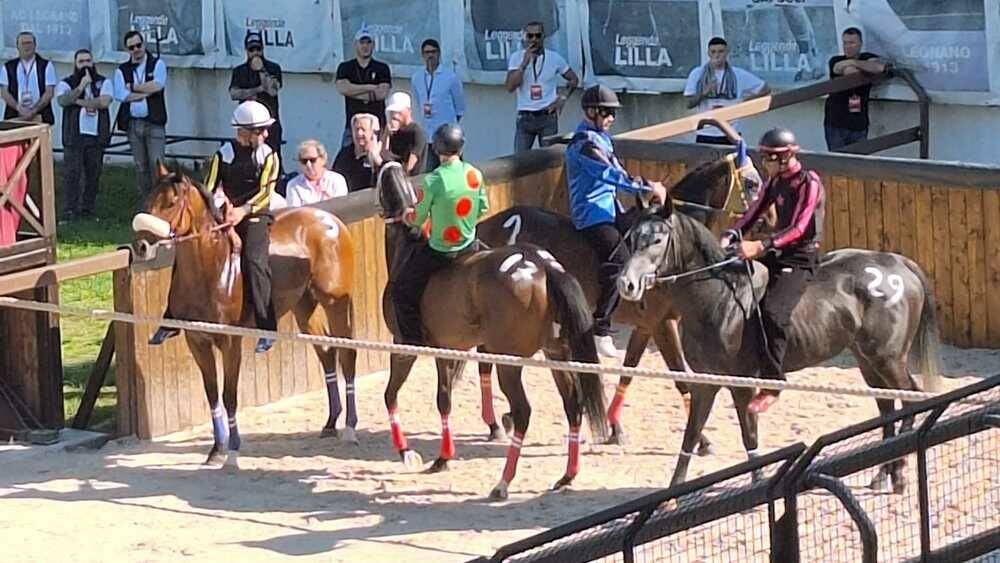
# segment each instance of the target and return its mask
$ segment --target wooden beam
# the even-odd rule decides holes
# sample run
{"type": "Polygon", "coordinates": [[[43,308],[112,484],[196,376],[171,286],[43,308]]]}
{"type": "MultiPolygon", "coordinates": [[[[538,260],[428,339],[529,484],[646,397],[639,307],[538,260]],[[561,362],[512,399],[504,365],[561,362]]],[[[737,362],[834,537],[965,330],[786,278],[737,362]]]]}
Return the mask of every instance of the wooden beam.
{"type": "Polygon", "coordinates": [[[125,249],[85,258],[50,265],[21,272],[10,274],[0,278],[0,295],[7,294],[33,288],[46,286],[61,282],[129,267],[130,252],[125,249]]]}
{"type": "MultiPolygon", "coordinates": [[[[23,176],[34,157],[39,151],[41,144],[41,140],[37,138],[32,141],[28,150],[23,153],[18,162],[13,172],[8,178],[5,184],[0,187],[0,206],[6,203],[10,196],[10,192],[16,182],[23,176]]],[[[15,203],[12,199],[10,203],[15,203]]],[[[44,234],[40,230],[40,234],[44,234]]]]}
{"type": "Polygon", "coordinates": [[[856,142],[841,148],[837,152],[852,154],[861,154],[868,155],[888,149],[917,141],[921,139],[921,126],[914,127],[862,141],[856,142]]]}
{"type": "Polygon", "coordinates": [[[97,360],[92,370],[78,410],[72,424],[72,428],[79,429],[86,429],[89,425],[95,405],[105,381],[115,352],[115,322],[110,322],[103,340],[97,360]]]}
{"type": "Polygon", "coordinates": [[[4,145],[33,140],[43,135],[48,135],[50,126],[47,124],[40,124],[32,122],[4,121],[0,121],[0,145],[4,145]]]}

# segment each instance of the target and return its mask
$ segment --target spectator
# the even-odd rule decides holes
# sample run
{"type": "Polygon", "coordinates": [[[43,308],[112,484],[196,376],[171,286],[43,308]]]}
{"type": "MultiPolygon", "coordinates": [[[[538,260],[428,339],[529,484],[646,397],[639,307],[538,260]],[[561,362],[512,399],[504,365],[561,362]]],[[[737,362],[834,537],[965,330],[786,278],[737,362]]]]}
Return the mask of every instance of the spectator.
{"type": "Polygon", "coordinates": [[[505,85],[508,92],[517,91],[517,114],[514,147],[515,152],[531,149],[537,136],[540,145],[543,137],[554,135],[558,132],[558,117],[566,100],[580,83],[577,76],[558,52],[544,49],[544,28],[542,22],[527,23],[524,31],[527,47],[510,55],[505,85]],[[568,82],[566,94],[557,94],[557,82],[560,75],[568,82]]]}
{"type": "Polygon", "coordinates": [[[287,203],[290,208],[319,202],[324,200],[347,195],[348,187],[345,177],[337,172],[326,169],[328,154],[325,146],[312,138],[301,143],[298,148],[298,157],[301,173],[290,180],[287,186],[287,203]]]}
{"type": "Polygon", "coordinates": [[[339,93],[345,97],[345,125],[341,146],[346,146],[352,138],[353,116],[359,113],[367,113],[377,117],[381,129],[385,127],[385,100],[391,88],[391,73],[388,65],[376,60],[372,56],[374,49],[374,37],[367,27],[363,26],[355,35],[354,45],[356,58],[342,62],[338,67],[336,77],[336,87],[339,93]]]}
{"type": "MultiPolygon", "coordinates": [[[[853,143],[867,139],[869,126],[869,100],[871,85],[866,85],[846,91],[830,94],[825,103],[824,129],[828,150],[835,151],[853,143]]],[[[842,46],[844,54],[832,57],[829,62],[830,79],[860,72],[878,74],[885,71],[885,65],[875,54],[862,52],[862,33],[857,27],[849,27],[842,33],[842,46]]]]}
{"type": "Polygon", "coordinates": [[[117,128],[127,133],[135,165],[138,185],[143,196],[150,192],[155,182],[155,164],[164,158],[165,132],[167,113],[164,92],[167,82],[166,66],[164,62],[146,51],[143,35],[139,31],[131,30],[124,35],[123,43],[130,53],[130,59],[119,66],[114,75],[114,97],[121,103],[116,118],[117,128]]]}
{"type": "MultiPolygon", "coordinates": [[[[282,87],[282,70],[278,63],[265,59],[263,41],[260,31],[248,31],[244,41],[247,61],[233,69],[229,90],[231,99],[237,102],[252,100],[262,103],[269,111],[275,122],[269,129],[266,142],[279,157],[279,163],[283,162],[280,158],[283,131],[279,115],[279,101],[278,94],[282,87]]],[[[279,177],[284,175],[282,163],[279,177]]]]}
{"type": "Polygon", "coordinates": [[[426,157],[427,141],[425,132],[421,126],[413,120],[411,108],[411,100],[409,94],[402,92],[395,92],[389,98],[386,112],[388,120],[388,126],[386,130],[387,143],[383,140],[383,146],[387,146],[389,159],[402,163],[407,175],[414,176],[424,172],[424,162],[426,157]]]}
{"type": "MultiPolygon", "coordinates": [[[[462,81],[453,71],[440,67],[440,45],[436,39],[427,39],[422,43],[421,51],[426,67],[418,71],[411,77],[411,91],[413,107],[417,108],[417,119],[426,134],[435,132],[444,123],[459,123],[465,111],[465,101],[462,81]]],[[[440,165],[438,155],[432,150],[426,150],[427,172],[434,170],[440,165]]]]}
{"type": "Polygon", "coordinates": [[[54,125],[54,114],[51,107],[51,102],[57,81],[54,64],[36,53],[36,38],[31,32],[23,31],[16,36],[17,57],[6,62],[0,69],[0,95],[5,103],[4,119],[19,119],[27,121],[39,121],[54,125]]]}
{"type": "Polygon", "coordinates": [[[347,182],[348,190],[352,192],[374,186],[375,182],[375,176],[385,157],[382,152],[382,143],[378,138],[380,129],[377,117],[366,113],[359,113],[352,116],[352,143],[342,147],[335,158],[333,170],[344,176],[347,182]]]}
{"type": "Polygon", "coordinates": [[[99,74],[94,66],[92,53],[86,49],[79,49],[74,56],[74,73],[59,82],[56,90],[57,102],[63,108],[62,127],[62,140],[64,148],[64,219],[71,219],[77,215],[93,218],[103,163],[104,152],[110,140],[111,128],[109,107],[113,98],[112,82],[99,74]],[[84,178],[84,186],[81,209],[80,178],[84,178]]]}
{"type": "MultiPolygon", "coordinates": [[[[708,63],[692,70],[687,79],[684,94],[689,109],[697,107],[699,113],[730,106],[743,101],[766,95],[771,91],[766,82],[747,70],[731,65],[728,61],[728,43],[720,37],[713,37],[708,44],[708,63]]],[[[696,143],[719,144],[728,145],[732,142],[716,127],[708,126],[696,136],[696,143]]],[[[738,131],[738,122],[733,120],[729,123],[738,131]]]]}

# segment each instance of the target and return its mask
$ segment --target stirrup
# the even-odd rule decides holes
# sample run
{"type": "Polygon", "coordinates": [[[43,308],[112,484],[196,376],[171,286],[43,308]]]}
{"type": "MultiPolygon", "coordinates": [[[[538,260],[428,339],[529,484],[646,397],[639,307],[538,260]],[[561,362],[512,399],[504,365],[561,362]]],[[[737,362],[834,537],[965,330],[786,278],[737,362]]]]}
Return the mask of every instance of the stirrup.
{"type": "Polygon", "coordinates": [[[162,344],[167,340],[180,334],[180,329],[169,327],[159,327],[155,333],[149,338],[148,344],[152,346],[158,346],[162,344]]]}

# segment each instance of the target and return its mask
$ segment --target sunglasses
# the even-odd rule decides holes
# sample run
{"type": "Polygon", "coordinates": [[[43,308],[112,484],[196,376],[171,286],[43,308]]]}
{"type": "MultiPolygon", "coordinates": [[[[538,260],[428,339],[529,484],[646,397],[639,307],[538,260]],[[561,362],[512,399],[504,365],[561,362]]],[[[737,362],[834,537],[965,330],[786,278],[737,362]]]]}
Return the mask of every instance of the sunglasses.
{"type": "Polygon", "coordinates": [[[530,39],[535,39],[540,38],[544,35],[541,33],[525,33],[526,37],[530,39]]]}
{"type": "Polygon", "coordinates": [[[790,159],[790,155],[783,153],[762,153],[761,158],[766,162],[776,162],[782,164],[786,164],[790,159]]]}
{"type": "Polygon", "coordinates": [[[299,160],[300,163],[305,165],[306,164],[312,164],[316,162],[322,158],[323,157],[317,156],[315,157],[301,157],[299,160]]]}
{"type": "Polygon", "coordinates": [[[259,54],[263,52],[263,49],[259,47],[251,47],[247,49],[247,52],[253,54],[259,54]]]}
{"type": "Polygon", "coordinates": [[[439,53],[439,50],[435,49],[433,49],[423,50],[422,54],[426,56],[427,55],[433,55],[439,53]]]}
{"type": "Polygon", "coordinates": [[[598,114],[602,117],[607,117],[612,116],[612,117],[616,115],[616,108],[604,108],[602,107],[597,109],[598,114]]]}
{"type": "Polygon", "coordinates": [[[142,48],[143,44],[141,41],[140,43],[129,45],[127,45],[127,49],[130,51],[134,51],[138,50],[142,48]]]}

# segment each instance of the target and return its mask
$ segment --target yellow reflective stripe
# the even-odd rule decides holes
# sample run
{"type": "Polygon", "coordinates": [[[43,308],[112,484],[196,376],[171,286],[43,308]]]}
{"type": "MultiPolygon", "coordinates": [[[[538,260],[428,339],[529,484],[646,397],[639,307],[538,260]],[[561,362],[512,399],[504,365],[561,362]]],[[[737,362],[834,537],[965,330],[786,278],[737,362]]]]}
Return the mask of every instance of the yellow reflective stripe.
{"type": "Polygon", "coordinates": [[[220,157],[217,151],[213,156],[210,164],[208,174],[206,177],[205,184],[208,190],[212,192],[219,188],[219,161],[220,157]]]}
{"type": "Polygon", "coordinates": [[[269,208],[270,196],[274,188],[278,167],[276,164],[277,154],[272,152],[266,159],[259,180],[259,191],[247,202],[251,207],[251,212],[256,213],[269,208]]]}

